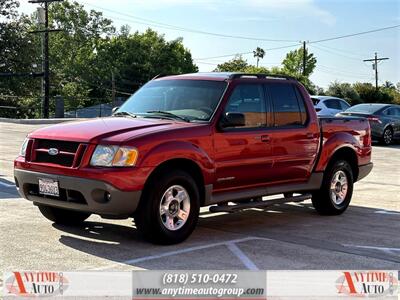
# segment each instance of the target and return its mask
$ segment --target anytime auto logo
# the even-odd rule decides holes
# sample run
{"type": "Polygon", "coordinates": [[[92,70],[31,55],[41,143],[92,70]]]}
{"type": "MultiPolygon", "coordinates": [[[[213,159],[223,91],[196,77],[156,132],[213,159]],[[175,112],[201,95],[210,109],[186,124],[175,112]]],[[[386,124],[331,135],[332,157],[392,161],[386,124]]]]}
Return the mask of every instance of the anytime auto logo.
{"type": "Polygon", "coordinates": [[[19,296],[31,296],[36,297],[41,296],[49,296],[62,295],[63,293],[68,287],[69,282],[62,272],[13,272],[5,281],[6,293],[19,296]]]}
{"type": "Polygon", "coordinates": [[[397,290],[399,286],[399,280],[397,277],[397,272],[391,271],[358,271],[360,272],[352,271],[353,272],[347,271],[349,272],[343,272],[343,275],[339,277],[336,281],[336,285],[338,293],[348,296],[353,296],[374,297],[388,295],[396,295],[397,290]]]}

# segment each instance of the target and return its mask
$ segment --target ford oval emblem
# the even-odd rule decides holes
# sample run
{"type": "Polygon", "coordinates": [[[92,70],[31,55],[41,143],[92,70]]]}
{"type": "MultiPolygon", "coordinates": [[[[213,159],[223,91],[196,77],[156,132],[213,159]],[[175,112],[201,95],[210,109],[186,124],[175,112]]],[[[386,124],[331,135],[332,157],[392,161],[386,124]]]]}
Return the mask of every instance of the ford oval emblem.
{"type": "Polygon", "coordinates": [[[52,148],[48,149],[48,154],[54,156],[58,154],[59,152],[60,151],[56,148],[52,148]]]}

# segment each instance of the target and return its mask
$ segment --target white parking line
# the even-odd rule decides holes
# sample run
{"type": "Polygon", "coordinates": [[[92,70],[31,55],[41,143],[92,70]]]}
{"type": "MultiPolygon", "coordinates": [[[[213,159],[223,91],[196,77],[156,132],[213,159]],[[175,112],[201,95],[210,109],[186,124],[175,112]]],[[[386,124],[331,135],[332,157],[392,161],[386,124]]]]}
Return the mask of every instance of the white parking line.
{"type": "Polygon", "coordinates": [[[236,256],[240,259],[241,262],[245,265],[247,269],[255,271],[259,270],[258,268],[249,258],[235,243],[231,242],[226,244],[228,245],[227,246],[230,251],[236,256]]]}
{"type": "Polygon", "coordinates": [[[396,254],[396,252],[400,252],[400,248],[381,247],[373,246],[367,246],[357,245],[345,244],[342,246],[350,247],[366,249],[369,249],[382,251],[388,254],[396,254]]]}
{"type": "Polygon", "coordinates": [[[0,181],[0,185],[7,187],[15,187],[15,184],[8,184],[0,181]]]}
{"type": "Polygon", "coordinates": [[[378,210],[380,211],[375,211],[375,213],[380,214],[385,214],[396,215],[400,215],[400,212],[392,211],[382,210],[378,210]]]}
{"type": "MultiPolygon", "coordinates": [[[[247,237],[245,238],[232,240],[215,243],[204,245],[191,247],[173,251],[163,253],[154,255],[137,258],[115,263],[111,265],[92,269],[93,270],[104,270],[111,269],[118,266],[124,265],[128,265],[147,261],[175,255],[187,253],[200,250],[221,246],[228,246],[232,244],[254,240],[270,240],[265,238],[251,237],[247,237]]],[[[250,267],[251,261],[247,258],[250,267]]],[[[229,250],[233,252],[232,249],[229,250]]],[[[239,249],[240,253],[242,251],[239,249]]],[[[241,253],[245,256],[243,252],[241,253]]]]}

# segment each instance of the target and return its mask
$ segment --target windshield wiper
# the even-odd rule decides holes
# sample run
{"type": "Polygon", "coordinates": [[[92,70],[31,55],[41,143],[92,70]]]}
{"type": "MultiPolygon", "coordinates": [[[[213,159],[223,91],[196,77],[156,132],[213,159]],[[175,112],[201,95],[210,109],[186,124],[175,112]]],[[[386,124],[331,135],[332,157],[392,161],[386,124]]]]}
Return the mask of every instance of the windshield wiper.
{"type": "Polygon", "coordinates": [[[189,119],[172,113],[167,111],[155,110],[151,110],[153,111],[147,111],[146,113],[158,114],[160,115],[182,120],[186,122],[190,122],[190,120],[189,119]]]}
{"type": "Polygon", "coordinates": [[[117,112],[112,115],[113,116],[128,116],[134,118],[138,117],[134,114],[126,111],[119,111],[121,112],[117,112]]]}

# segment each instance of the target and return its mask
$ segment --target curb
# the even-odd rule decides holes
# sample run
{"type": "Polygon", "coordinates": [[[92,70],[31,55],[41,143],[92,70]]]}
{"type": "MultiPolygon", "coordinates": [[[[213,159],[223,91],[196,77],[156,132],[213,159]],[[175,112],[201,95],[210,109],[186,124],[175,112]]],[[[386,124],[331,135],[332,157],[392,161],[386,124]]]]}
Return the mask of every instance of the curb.
{"type": "Polygon", "coordinates": [[[38,125],[43,124],[56,124],[65,122],[74,121],[84,120],[84,118],[67,118],[47,119],[14,119],[4,118],[0,118],[0,122],[6,123],[23,124],[38,125]]]}

